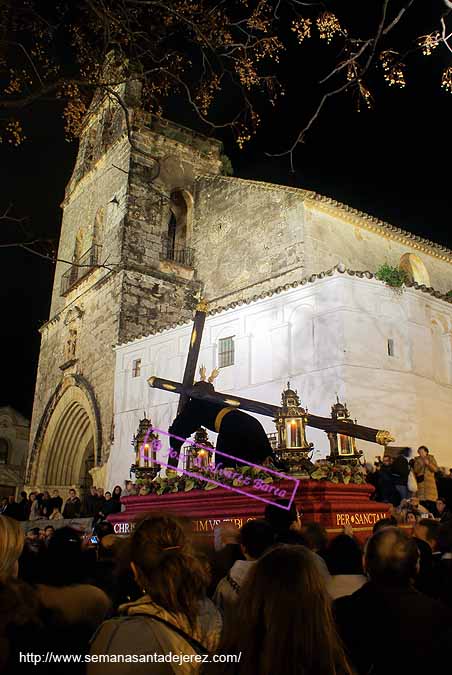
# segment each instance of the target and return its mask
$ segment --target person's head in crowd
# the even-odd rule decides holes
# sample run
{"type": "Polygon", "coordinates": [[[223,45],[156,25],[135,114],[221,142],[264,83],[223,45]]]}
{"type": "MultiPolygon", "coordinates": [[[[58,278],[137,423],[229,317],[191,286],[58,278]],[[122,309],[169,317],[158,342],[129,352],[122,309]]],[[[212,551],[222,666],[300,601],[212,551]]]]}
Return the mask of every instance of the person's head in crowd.
{"type": "Polygon", "coordinates": [[[27,500],[27,493],[25,491],[21,491],[20,496],[22,500],[27,500]]]}
{"type": "Polygon", "coordinates": [[[43,499],[46,500],[50,500],[50,494],[48,490],[45,490],[43,493],[43,499]]]}
{"type": "Polygon", "coordinates": [[[3,497],[1,500],[1,506],[3,507],[7,505],[8,503],[8,499],[7,497],[3,497]]]}
{"type": "Polygon", "coordinates": [[[114,499],[119,500],[121,496],[122,490],[122,488],[118,485],[116,485],[113,490],[112,497],[114,499]]]}
{"type": "Polygon", "coordinates": [[[412,454],[412,448],[410,447],[404,447],[401,452],[401,455],[405,457],[407,460],[412,454]]]}
{"type": "Polygon", "coordinates": [[[262,556],[274,543],[275,537],[275,532],[269,523],[264,520],[257,519],[251,520],[244,524],[240,530],[240,544],[242,553],[246,560],[256,560],[262,556]]]}
{"type": "Polygon", "coordinates": [[[99,497],[104,497],[104,489],[100,487],[97,488],[97,493],[99,497]]]}
{"type": "Polygon", "coordinates": [[[94,526],[93,534],[97,536],[100,542],[102,541],[104,537],[114,534],[114,528],[113,524],[108,521],[100,521],[94,526]]]}
{"type": "Polygon", "coordinates": [[[445,553],[452,553],[452,521],[440,524],[437,537],[437,550],[444,554],[445,553]]]}
{"type": "Polygon", "coordinates": [[[80,583],[83,579],[85,572],[84,558],[82,547],[82,539],[78,531],[70,527],[58,528],[48,542],[45,567],[46,577],[45,581],[48,585],[55,586],[64,586],[76,583],[80,583]]]}
{"type": "Polygon", "coordinates": [[[27,538],[31,541],[36,541],[39,539],[40,533],[40,529],[37,527],[36,527],[29,529],[27,532],[27,538]]]}
{"type": "Polygon", "coordinates": [[[446,499],[442,497],[438,497],[436,501],[436,509],[439,515],[440,517],[445,510],[446,510],[447,506],[446,499]]]}
{"type": "Polygon", "coordinates": [[[385,466],[390,466],[393,462],[393,457],[388,455],[384,455],[382,459],[382,464],[385,466]]]}
{"type": "Polygon", "coordinates": [[[395,517],[393,516],[388,516],[390,517],[383,518],[377,521],[373,526],[372,533],[375,534],[382,529],[389,527],[393,527],[397,526],[397,521],[395,517]]]}
{"type": "Polygon", "coordinates": [[[55,488],[52,492],[52,495],[55,499],[55,497],[59,497],[59,491],[56,489],[55,488]]]}
{"type": "Polygon", "coordinates": [[[15,520],[6,516],[0,515],[0,582],[4,582],[13,577],[17,577],[18,573],[18,560],[24,547],[24,533],[19,523],[15,520]]]}
{"type": "Polygon", "coordinates": [[[419,456],[425,458],[423,457],[427,457],[429,454],[429,450],[426,446],[422,445],[423,446],[419,446],[418,451],[419,456]]]}
{"type": "Polygon", "coordinates": [[[322,555],[326,551],[328,543],[328,536],[325,528],[317,522],[311,522],[302,525],[301,529],[301,533],[306,542],[307,547],[311,550],[322,555]]]}
{"type": "Polygon", "coordinates": [[[44,528],[44,533],[46,541],[47,541],[54,535],[55,531],[55,530],[53,526],[48,526],[44,528]]]}
{"type": "Polygon", "coordinates": [[[388,527],[382,529],[372,536],[367,543],[364,562],[365,570],[372,581],[382,585],[393,586],[402,586],[409,585],[416,577],[419,567],[419,551],[415,541],[399,528],[395,527],[388,527]]]}
{"type": "Polygon", "coordinates": [[[95,486],[91,486],[90,488],[90,492],[91,496],[97,496],[97,487],[95,486]]]}
{"type": "Polygon", "coordinates": [[[104,496],[105,496],[105,500],[108,501],[112,498],[111,492],[107,491],[104,496]]]}
{"type": "Polygon", "coordinates": [[[331,575],[363,575],[362,552],[360,547],[356,540],[345,534],[341,534],[334,538],[330,543],[327,550],[326,559],[329,570],[331,575]]]}
{"type": "Polygon", "coordinates": [[[271,675],[278,673],[313,673],[325,675],[334,673],[349,674],[351,670],[338,637],[332,614],[331,601],[313,555],[306,547],[295,545],[281,545],[272,549],[261,557],[250,572],[242,588],[237,609],[237,619],[229,628],[230,633],[226,633],[221,649],[223,653],[241,653],[240,663],[236,672],[240,675],[254,674],[271,675]]]}
{"type": "Polygon", "coordinates": [[[152,513],[143,519],[134,530],[130,543],[130,564],[137,583],[154,602],[169,612],[185,616],[192,628],[195,624],[199,610],[199,603],[203,598],[209,581],[207,569],[195,556],[186,530],[176,518],[164,514],[152,513]]]}
{"type": "Polygon", "coordinates": [[[416,538],[421,540],[425,542],[430,546],[432,550],[435,550],[440,526],[439,522],[428,518],[424,518],[417,522],[414,528],[413,534],[416,538]]]}
{"type": "Polygon", "coordinates": [[[111,559],[115,558],[116,554],[123,543],[123,540],[115,534],[107,534],[99,541],[98,554],[98,559],[111,559]]]}
{"type": "Polygon", "coordinates": [[[405,513],[404,519],[404,523],[408,525],[414,525],[417,523],[417,519],[415,514],[411,511],[407,510],[405,513]]]}
{"type": "Polygon", "coordinates": [[[283,499],[278,499],[276,504],[268,504],[265,509],[264,518],[273,528],[278,535],[290,531],[299,531],[301,527],[301,520],[300,515],[294,502],[289,506],[289,500],[283,499]]]}
{"type": "Polygon", "coordinates": [[[77,496],[76,494],[76,490],[74,489],[70,489],[69,492],[69,499],[73,499],[77,496]]]}
{"type": "Polygon", "coordinates": [[[218,552],[222,550],[227,546],[239,546],[240,532],[238,527],[232,522],[223,521],[214,528],[214,549],[218,552]]]}
{"type": "Polygon", "coordinates": [[[132,490],[133,486],[133,482],[130,480],[125,480],[124,482],[125,490],[130,492],[132,490]]]}

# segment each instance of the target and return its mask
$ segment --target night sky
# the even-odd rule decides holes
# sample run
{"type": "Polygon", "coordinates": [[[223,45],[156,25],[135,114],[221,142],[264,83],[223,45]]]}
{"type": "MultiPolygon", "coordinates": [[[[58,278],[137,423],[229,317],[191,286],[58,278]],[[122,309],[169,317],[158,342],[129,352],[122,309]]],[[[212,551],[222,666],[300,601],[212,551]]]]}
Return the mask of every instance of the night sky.
{"type": "MultiPolygon", "coordinates": [[[[450,176],[452,96],[440,88],[441,64],[420,57],[415,68],[408,71],[408,87],[402,90],[379,86],[374,110],[356,113],[351,99],[346,97],[332,99],[316,125],[296,154],[296,175],[291,175],[287,158],[275,159],[265,153],[283,150],[319,100],[319,91],[315,84],[316,78],[325,71],[322,63],[307,73],[291,72],[290,89],[279,112],[266,114],[258,137],[240,152],[228,135],[221,136],[236,176],[307,188],[336,199],[407,230],[452,248],[452,234],[450,226],[450,176]]],[[[42,104],[28,111],[29,141],[17,149],[0,147],[2,176],[0,199],[1,213],[12,203],[14,215],[27,217],[22,225],[36,237],[58,239],[61,222],[60,204],[75,161],[77,146],[64,140],[63,125],[59,113],[49,104],[42,104]]],[[[0,287],[2,328],[1,332],[3,361],[6,372],[0,394],[0,405],[11,405],[27,416],[31,415],[40,339],[39,326],[48,319],[54,268],[53,264],[18,248],[1,248],[0,253],[0,287]]],[[[175,99],[167,116],[188,126],[194,122],[188,110],[175,99]]],[[[20,226],[0,221],[0,244],[21,239],[20,226]]]]}

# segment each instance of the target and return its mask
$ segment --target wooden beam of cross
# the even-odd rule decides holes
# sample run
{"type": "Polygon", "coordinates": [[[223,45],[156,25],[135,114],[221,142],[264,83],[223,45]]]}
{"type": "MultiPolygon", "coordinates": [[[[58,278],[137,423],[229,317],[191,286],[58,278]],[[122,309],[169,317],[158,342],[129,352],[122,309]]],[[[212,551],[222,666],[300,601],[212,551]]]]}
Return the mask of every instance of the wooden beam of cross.
{"type": "Polygon", "coordinates": [[[207,312],[207,303],[202,298],[197,306],[194,319],[185,369],[182,382],[183,389],[180,394],[179,402],[177,412],[178,415],[190,397],[184,391],[193,387],[199,353],[207,312]]]}
{"type": "MultiPolygon", "coordinates": [[[[219,392],[206,393],[198,388],[193,387],[185,388],[182,383],[164,379],[153,376],[148,379],[149,386],[174,393],[189,398],[201,399],[218,404],[222,404],[226,407],[232,407],[275,418],[279,410],[278,406],[219,392]]],[[[387,430],[379,430],[349,422],[344,422],[307,413],[307,424],[312,427],[320,429],[328,433],[336,433],[383,445],[395,440],[387,430]]]]}

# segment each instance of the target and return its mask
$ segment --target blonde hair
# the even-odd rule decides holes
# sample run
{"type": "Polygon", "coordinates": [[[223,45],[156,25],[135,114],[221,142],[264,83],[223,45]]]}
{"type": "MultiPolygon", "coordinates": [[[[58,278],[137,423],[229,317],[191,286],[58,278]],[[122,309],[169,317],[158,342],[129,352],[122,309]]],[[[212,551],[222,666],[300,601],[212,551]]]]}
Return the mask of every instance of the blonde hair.
{"type": "Polygon", "coordinates": [[[6,516],[0,515],[0,581],[4,581],[13,575],[14,566],[21,554],[24,546],[24,533],[19,523],[15,520],[6,516]]]}

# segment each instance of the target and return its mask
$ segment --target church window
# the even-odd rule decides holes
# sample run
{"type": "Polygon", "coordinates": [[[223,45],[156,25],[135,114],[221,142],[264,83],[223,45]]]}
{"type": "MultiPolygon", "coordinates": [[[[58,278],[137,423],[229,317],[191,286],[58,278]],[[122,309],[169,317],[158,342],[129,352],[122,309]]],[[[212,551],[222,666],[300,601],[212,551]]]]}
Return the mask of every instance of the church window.
{"type": "Polygon", "coordinates": [[[387,344],[387,348],[388,356],[392,357],[395,356],[394,344],[394,340],[392,339],[388,339],[387,344]]]}
{"type": "Polygon", "coordinates": [[[0,438],[0,465],[6,465],[8,462],[8,454],[9,446],[7,440],[3,438],[0,438]]]}
{"type": "Polygon", "coordinates": [[[164,257],[177,263],[188,266],[192,266],[192,251],[188,246],[190,238],[192,206],[193,200],[190,194],[185,190],[177,190],[172,193],[169,202],[169,213],[164,240],[164,257]]]}
{"type": "Polygon", "coordinates": [[[219,340],[218,357],[218,367],[221,368],[229,366],[234,364],[235,349],[234,346],[234,337],[233,336],[225,338],[219,340]]]}
{"type": "Polygon", "coordinates": [[[399,267],[406,275],[409,281],[418,283],[420,285],[424,285],[427,287],[431,286],[430,278],[426,268],[420,257],[412,253],[405,253],[400,260],[399,267]]]}
{"type": "Polygon", "coordinates": [[[133,378],[140,377],[141,371],[141,359],[137,359],[133,361],[132,370],[132,376],[133,378]]]}
{"type": "Polygon", "coordinates": [[[93,245],[99,246],[102,245],[104,237],[105,212],[104,207],[101,207],[97,210],[94,221],[93,236],[93,245]]]}

